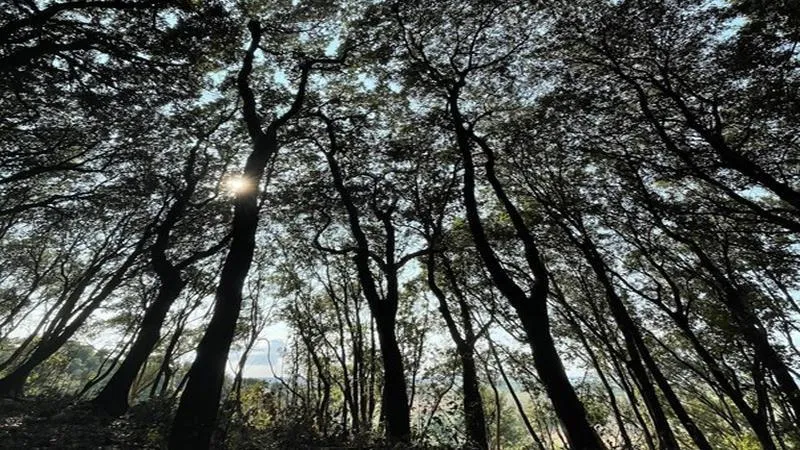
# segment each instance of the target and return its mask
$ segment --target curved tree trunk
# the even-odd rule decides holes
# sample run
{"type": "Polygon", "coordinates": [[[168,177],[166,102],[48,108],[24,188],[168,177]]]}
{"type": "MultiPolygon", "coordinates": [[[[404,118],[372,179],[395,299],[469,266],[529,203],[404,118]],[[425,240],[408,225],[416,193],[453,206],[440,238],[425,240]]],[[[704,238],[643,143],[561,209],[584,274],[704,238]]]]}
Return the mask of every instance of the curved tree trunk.
{"type": "Polygon", "coordinates": [[[754,347],[756,358],[760,359],[775,378],[777,388],[781,391],[796,417],[800,415],[800,388],[787,364],[771,343],[767,332],[760,318],[754,312],[747,299],[747,289],[728,277],[713,259],[697,241],[686,235],[675,231],[663,223],[658,202],[649,192],[637,174],[631,173],[633,179],[649,212],[656,218],[656,224],[667,236],[687,246],[697,258],[701,266],[710,276],[709,285],[719,293],[721,299],[734,321],[742,338],[754,347]]]}
{"type": "Polygon", "coordinates": [[[359,282],[376,326],[384,372],[383,400],[381,413],[386,422],[386,434],[390,440],[402,443],[409,443],[411,437],[410,422],[410,408],[402,356],[395,332],[395,324],[399,299],[398,272],[403,263],[399,261],[395,263],[395,230],[391,217],[392,211],[375,211],[376,216],[381,220],[386,234],[385,251],[386,260],[381,264],[383,277],[386,282],[386,294],[382,297],[379,292],[377,283],[370,266],[371,255],[368,240],[360,221],[360,213],[347,187],[340,167],[335,155],[339,149],[333,122],[323,114],[318,115],[325,122],[327,134],[330,141],[330,150],[325,153],[335,188],[346,211],[350,230],[356,244],[354,260],[357,269],[359,282]]]}
{"type": "MultiPolygon", "coordinates": [[[[449,333],[455,345],[461,363],[462,375],[462,392],[467,441],[465,448],[486,450],[489,446],[489,440],[483,402],[479,387],[480,385],[475,362],[474,351],[475,339],[467,305],[463,300],[460,293],[455,294],[459,299],[463,327],[466,337],[462,337],[451,313],[444,293],[436,282],[435,272],[436,256],[434,252],[430,252],[427,259],[427,278],[429,287],[436,297],[439,303],[439,309],[445,321],[449,333]]],[[[457,289],[454,277],[449,276],[454,291],[457,289]]],[[[445,262],[446,269],[450,275],[449,266],[445,262]]]]}
{"type": "MultiPolygon", "coordinates": [[[[172,427],[169,443],[170,449],[205,448],[209,446],[215,424],[225,373],[225,366],[237,323],[242,301],[242,288],[251,264],[255,246],[255,237],[258,215],[256,192],[240,195],[236,202],[233,229],[233,238],[230,249],[225,261],[216,293],[213,316],[197,348],[197,356],[189,371],[187,380],[172,427]]],[[[254,158],[249,158],[248,165],[253,162],[254,158]]]]}
{"type": "Polygon", "coordinates": [[[545,449],[543,441],[541,439],[531,423],[519,397],[514,389],[512,384],[504,369],[497,353],[496,349],[492,340],[487,338],[489,344],[489,348],[494,360],[497,365],[498,370],[511,396],[519,415],[522,420],[524,425],[530,436],[541,450],[545,449]]]}
{"type": "MultiPolygon", "coordinates": [[[[680,448],[678,444],[645,366],[649,369],[668,401],[687,430],[698,448],[705,450],[711,450],[711,447],[704,435],[685,410],[653,359],[638,329],[608,275],[604,261],[591,240],[585,234],[582,240],[574,236],[570,236],[581,251],[603,287],[609,308],[623,336],[623,340],[630,359],[628,363],[644,401],[653,421],[661,448],[666,449],[680,448]]],[[[570,229],[565,228],[568,234],[570,229]]],[[[582,228],[582,222],[578,222],[582,228]]]]}
{"type": "Polygon", "coordinates": [[[251,35],[251,41],[237,79],[237,86],[243,101],[243,113],[246,126],[253,143],[253,149],[245,164],[243,176],[248,186],[235,198],[230,247],[223,266],[216,292],[213,315],[197,348],[197,356],[189,371],[186,383],[175,417],[169,439],[169,449],[199,449],[209,447],[215,424],[224,380],[226,363],[234,335],[242,303],[242,289],[252,262],[259,216],[258,198],[260,185],[268,162],[278,151],[277,131],[297,114],[303,104],[311,63],[307,61],[301,64],[302,73],[297,93],[289,110],[271,122],[266,130],[262,129],[257,110],[255,96],[249,85],[249,76],[252,71],[254,55],[259,46],[262,30],[259,21],[251,20],[248,25],[251,35]]]}
{"type": "MultiPolygon", "coordinates": [[[[227,242],[227,237],[208,249],[194,252],[176,264],[172,263],[167,253],[170,248],[170,240],[173,229],[184,217],[199,180],[194,172],[197,153],[201,145],[230,117],[222,117],[214,126],[202,133],[190,150],[183,172],[185,187],[177,194],[177,198],[169,209],[163,221],[156,229],[156,239],[150,251],[151,263],[159,281],[159,290],[155,299],[146,310],[138,333],[135,338],[130,350],[121,364],[110,380],[92,402],[97,409],[113,416],[122,415],[129,407],[128,399],[135,382],[161,337],[161,329],[172,305],[179,297],[185,285],[181,272],[184,268],[220,251],[227,242]]],[[[158,380],[158,375],[154,382],[153,390],[158,380]]]]}
{"type": "Polygon", "coordinates": [[[129,407],[129,396],[131,388],[143,366],[149,357],[159,340],[161,327],[173,302],[180,294],[184,284],[177,276],[167,282],[162,278],[159,292],[154,302],[147,310],[143,318],[141,328],[131,348],[126,357],[112,377],[97,396],[92,401],[95,407],[112,416],[118,416],[126,412],[129,407]]]}
{"type": "Polygon", "coordinates": [[[551,334],[547,308],[548,274],[542,262],[535,244],[520,215],[508,198],[493,172],[493,155],[490,149],[465,127],[465,120],[459,111],[457,86],[449,92],[449,103],[451,118],[464,167],[463,197],[468,222],[475,245],[497,288],[510,302],[521,321],[533,353],[535,367],[558,416],[565,429],[570,446],[575,450],[604,449],[604,445],[588,420],[586,410],[574,390],[567,376],[551,334]],[[487,175],[494,192],[513,222],[518,236],[524,245],[526,258],[536,277],[536,286],[529,296],[506,272],[495,253],[485,233],[480,217],[475,191],[475,168],[472,154],[473,140],[478,142],[489,161],[486,165],[487,175]]]}
{"type": "MultiPolygon", "coordinates": [[[[55,353],[74,335],[90,316],[122,283],[130,268],[136,260],[150,233],[146,231],[141,237],[135,248],[115,271],[102,287],[86,304],[78,315],[61,330],[58,334],[44,337],[37,347],[25,362],[0,380],[0,397],[7,396],[19,396],[23,394],[24,385],[33,370],[55,353]]],[[[65,317],[61,320],[67,321],[69,317],[65,317]]]]}

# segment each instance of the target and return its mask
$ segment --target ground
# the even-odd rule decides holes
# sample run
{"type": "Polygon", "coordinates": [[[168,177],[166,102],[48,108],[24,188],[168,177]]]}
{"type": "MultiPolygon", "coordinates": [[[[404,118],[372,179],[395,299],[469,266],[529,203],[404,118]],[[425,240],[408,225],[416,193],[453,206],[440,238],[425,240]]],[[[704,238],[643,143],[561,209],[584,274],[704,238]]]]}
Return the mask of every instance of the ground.
{"type": "Polygon", "coordinates": [[[33,449],[46,448],[69,449],[157,449],[162,447],[164,425],[152,411],[135,411],[119,419],[109,419],[92,414],[90,409],[83,405],[76,405],[67,400],[47,398],[36,398],[32,399],[0,399],[0,449],[33,449]]]}
{"type": "MultiPolygon", "coordinates": [[[[70,399],[43,397],[31,397],[22,399],[0,399],[0,450],[69,449],[165,449],[170,421],[170,405],[166,402],[152,401],[134,406],[126,415],[116,419],[97,415],[86,403],[80,403],[70,399]]],[[[315,439],[301,423],[289,419],[290,424],[283,424],[261,432],[251,428],[228,427],[227,439],[218,439],[221,429],[216,431],[214,448],[234,448],[238,450],[303,449],[326,450],[375,449],[398,450],[412,447],[387,445],[375,440],[369,440],[359,443],[328,442],[324,439],[315,439]]]]}

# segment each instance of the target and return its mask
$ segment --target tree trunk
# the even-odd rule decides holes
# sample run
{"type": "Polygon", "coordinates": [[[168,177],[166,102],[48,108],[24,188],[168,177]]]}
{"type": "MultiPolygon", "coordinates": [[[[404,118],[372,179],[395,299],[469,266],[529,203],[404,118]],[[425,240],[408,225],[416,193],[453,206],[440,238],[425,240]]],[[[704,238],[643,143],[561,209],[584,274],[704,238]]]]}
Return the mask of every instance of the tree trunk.
{"type": "MultiPolygon", "coordinates": [[[[661,449],[676,449],[680,448],[660,402],[655,388],[641,359],[652,359],[637,327],[607,274],[605,265],[593,242],[587,236],[581,241],[571,236],[579,247],[587,261],[605,290],[605,296],[613,317],[623,336],[623,340],[630,359],[628,363],[649,413],[653,421],[661,449]]],[[[705,438],[688,415],[677,414],[682,418],[688,419],[687,429],[698,447],[704,450],[712,450],[705,438]]],[[[660,388],[670,390],[665,395],[668,399],[676,397],[668,383],[664,383],[660,388]]],[[[653,361],[651,371],[659,370],[653,361]]],[[[570,229],[565,228],[568,234],[570,229]]]]}
{"type": "Polygon", "coordinates": [[[23,365],[10,374],[0,379],[0,397],[21,397],[24,393],[24,387],[28,377],[35,366],[28,368],[24,365],[23,365]]]}
{"type": "Polygon", "coordinates": [[[605,448],[596,433],[589,423],[583,406],[569,381],[556,349],[549,328],[549,320],[543,310],[547,307],[530,301],[517,308],[518,313],[530,342],[534,358],[534,365],[567,435],[571,448],[577,450],[605,448]],[[586,430],[581,433],[575,430],[586,430]]]}
{"type": "Polygon", "coordinates": [[[493,342],[489,338],[488,340],[490,350],[503,380],[510,394],[518,412],[530,436],[541,450],[544,450],[544,446],[543,442],[538,435],[532,425],[525,410],[504,369],[498,355],[493,342]]]}
{"type": "Polygon", "coordinates": [[[168,313],[171,306],[180,294],[184,284],[176,274],[169,280],[162,279],[158,294],[152,305],[148,308],[142,320],[141,328],[130,350],[122,363],[109,381],[92,402],[96,408],[112,416],[119,416],[126,412],[129,407],[129,397],[131,389],[138,375],[160,338],[162,325],[168,313]]]}
{"type": "Polygon", "coordinates": [[[790,369],[769,341],[767,334],[759,318],[753,313],[740,294],[734,287],[730,286],[726,290],[727,304],[742,333],[754,348],[756,353],[756,357],[762,361],[764,365],[772,374],[779,390],[783,393],[785,400],[794,412],[795,417],[800,417],[800,389],[790,369]]]}
{"type": "Polygon", "coordinates": [[[245,279],[250,267],[255,246],[255,236],[258,218],[257,193],[255,191],[248,193],[242,193],[236,202],[233,227],[233,238],[230,249],[225,261],[216,293],[213,316],[197,348],[197,356],[189,371],[188,378],[178,407],[170,436],[169,445],[170,449],[199,448],[207,448],[213,432],[225,373],[225,367],[242,303],[242,290],[245,279]]]}
{"type": "Polygon", "coordinates": [[[377,329],[384,372],[383,401],[381,412],[386,421],[386,431],[388,439],[407,444],[410,440],[410,409],[403,361],[395,333],[395,324],[399,299],[398,286],[398,271],[400,266],[395,263],[395,231],[391,219],[391,211],[375,213],[382,222],[386,233],[385,250],[386,259],[381,270],[383,278],[386,282],[386,292],[384,297],[380,295],[375,277],[370,266],[371,259],[369,242],[360,221],[360,213],[347,187],[340,167],[335,155],[340,149],[337,143],[333,121],[320,113],[320,118],[324,121],[330,142],[330,150],[325,153],[335,188],[340,197],[347,214],[348,224],[356,246],[354,260],[357,270],[359,282],[373,318],[377,329]]]}
{"type": "Polygon", "coordinates": [[[594,351],[579,324],[572,315],[567,306],[565,306],[563,315],[577,335],[581,343],[586,350],[588,355],[597,374],[608,395],[611,409],[620,432],[621,437],[626,448],[633,448],[633,444],[626,429],[622,414],[617,401],[614,391],[607,378],[594,351]]]}
{"type": "Polygon", "coordinates": [[[483,361],[484,363],[487,380],[492,391],[494,399],[495,433],[494,446],[497,450],[501,450],[501,406],[502,406],[499,392],[489,369],[488,361],[483,361]]]}
{"type": "Polygon", "coordinates": [[[241,308],[243,286],[251,265],[255,247],[255,238],[259,216],[258,198],[260,185],[268,162],[278,151],[277,131],[298,113],[303,103],[311,64],[307,62],[301,63],[301,76],[297,92],[289,110],[271,122],[265,132],[261,126],[261,118],[258,116],[255,95],[249,85],[249,77],[253,67],[254,53],[258,49],[262,31],[259,21],[251,20],[248,24],[251,40],[237,79],[237,87],[243,102],[243,114],[246,127],[253,142],[253,151],[247,158],[243,172],[246,188],[239,192],[235,200],[230,249],[224,262],[215,296],[215,304],[212,317],[197,348],[197,356],[188,374],[188,378],[176,413],[169,439],[169,449],[199,449],[209,447],[215,424],[225,373],[225,367],[241,308]]]}
{"type": "Polygon", "coordinates": [[[44,337],[37,347],[24,363],[0,380],[0,397],[7,396],[18,396],[23,394],[24,385],[32,371],[60,349],[78,330],[101,303],[107,299],[122,282],[126,274],[135,261],[148,237],[148,233],[144,232],[136,247],[126,259],[114,272],[102,288],[87,303],[80,312],[71,322],[67,323],[68,317],[62,319],[65,325],[59,334],[44,337]]]}
{"type": "Polygon", "coordinates": [[[570,383],[551,335],[546,301],[548,276],[531,236],[527,231],[518,212],[512,205],[494,176],[492,167],[493,155],[485,145],[480,145],[490,162],[487,165],[487,173],[495,193],[514,223],[517,235],[524,245],[527,262],[535,272],[537,286],[529,297],[506,272],[496,255],[487,237],[481,221],[475,194],[476,185],[471,139],[477,138],[464,127],[465,121],[459,111],[457,88],[449,93],[451,119],[456,131],[456,139],[464,166],[463,197],[467,218],[475,245],[497,288],[509,300],[521,321],[534,355],[534,364],[547,393],[565,429],[572,450],[605,449],[604,445],[589,422],[585,409],[570,383]]]}
{"type": "Polygon", "coordinates": [[[468,441],[465,448],[487,449],[489,440],[487,433],[487,426],[483,404],[483,400],[480,393],[479,384],[473,349],[470,348],[459,351],[459,355],[462,367],[462,388],[467,437],[468,441]]]}
{"type": "Polygon", "coordinates": [[[394,327],[394,322],[375,317],[384,372],[384,382],[381,406],[386,422],[388,436],[400,442],[408,442],[410,438],[410,415],[406,383],[402,357],[396,337],[394,327]]]}
{"type": "Polygon", "coordinates": [[[439,302],[439,309],[444,319],[451,338],[455,345],[461,362],[462,374],[462,389],[467,441],[465,448],[470,449],[476,448],[484,450],[489,448],[489,440],[483,402],[479,388],[479,381],[475,364],[474,351],[475,339],[467,303],[463,298],[463,293],[459,291],[456,280],[448,261],[444,263],[453,291],[458,291],[454,294],[458,299],[461,312],[461,320],[464,331],[465,337],[462,337],[449,308],[445,294],[438,285],[435,276],[436,255],[432,250],[427,257],[427,278],[429,287],[439,302]]]}
{"type": "Polygon", "coordinates": [[[759,441],[764,450],[775,450],[776,448],[770,434],[768,424],[764,417],[756,412],[747,402],[742,392],[735,388],[723,371],[716,360],[705,347],[694,333],[689,326],[688,321],[684,320],[680,320],[676,317],[674,319],[679,328],[683,330],[696,352],[706,364],[717,383],[746,419],[759,441]]]}
{"type": "MultiPolygon", "coordinates": [[[[793,410],[796,417],[800,416],[800,389],[789,368],[770,342],[766,331],[760,319],[751,308],[746,297],[747,291],[729,279],[711,258],[697,242],[668,228],[662,222],[658,226],[668,235],[677,241],[686,244],[698,258],[702,267],[710,274],[713,280],[711,284],[721,295],[724,303],[733,318],[742,337],[754,347],[757,356],[772,374],[780,391],[784,394],[786,401],[793,410]]],[[[649,206],[652,212],[652,199],[648,197],[649,206]]]]}

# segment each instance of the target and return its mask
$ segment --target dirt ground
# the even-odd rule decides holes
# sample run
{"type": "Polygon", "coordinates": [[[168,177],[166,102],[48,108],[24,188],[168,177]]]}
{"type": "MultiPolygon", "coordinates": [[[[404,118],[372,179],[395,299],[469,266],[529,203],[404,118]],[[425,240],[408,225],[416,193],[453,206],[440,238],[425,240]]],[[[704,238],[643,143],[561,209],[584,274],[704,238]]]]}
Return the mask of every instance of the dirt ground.
{"type": "Polygon", "coordinates": [[[113,420],[95,415],[84,405],[73,405],[69,401],[54,399],[0,399],[0,449],[40,449],[44,448],[63,449],[158,449],[163,447],[162,430],[164,426],[155,419],[143,420],[137,416],[136,411],[119,419],[113,420]]]}

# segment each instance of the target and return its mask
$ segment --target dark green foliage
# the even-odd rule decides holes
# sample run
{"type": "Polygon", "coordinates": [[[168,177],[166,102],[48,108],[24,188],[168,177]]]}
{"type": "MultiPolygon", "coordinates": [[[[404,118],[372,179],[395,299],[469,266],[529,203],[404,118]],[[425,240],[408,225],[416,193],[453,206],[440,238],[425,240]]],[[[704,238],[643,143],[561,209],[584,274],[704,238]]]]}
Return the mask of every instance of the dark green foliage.
{"type": "Polygon", "coordinates": [[[791,1],[728,0],[586,1],[287,1],[12,0],[0,7],[0,399],[0,446],[85,448],[91,446],[170,448],[519,448],[552,449],[673,448],[789,450],[800,446],[800,352],[798,338],[800,307],[800,9],[791,1]]]}

